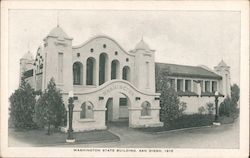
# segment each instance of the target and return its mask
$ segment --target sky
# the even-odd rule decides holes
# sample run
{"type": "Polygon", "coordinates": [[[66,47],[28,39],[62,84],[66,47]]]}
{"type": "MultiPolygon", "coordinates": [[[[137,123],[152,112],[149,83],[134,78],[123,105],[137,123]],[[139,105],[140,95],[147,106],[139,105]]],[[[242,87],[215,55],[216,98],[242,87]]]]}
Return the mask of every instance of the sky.
{"type": "Polygon", "coordinates": [[[79,45],[96,35],[106,35],[114,39],[127,51],[132,50],[139,41],[143,38],[150,48],[156,50],[155,55],[155,61],[158,62],[197,66],[198,65],[204,65],[212,69],[223,59],[226,64],[231,67],[231,84],[235,83],[239,84],[240,76],[240,12],[226,11],[170,11],[164,10],[158,11],[154,10],[150,11],[136,10],[72,10],[9,10],[9,50],[8,54],[9,70],[9,95],[18,88],[19,80],[19,73],[20,69],[19,62],[20,58],[30,49],[34,57],[39,46],[43,46],[43,40],[50,31],[59,24],[68,35],[73,38],[73,46],[79,45]]]}

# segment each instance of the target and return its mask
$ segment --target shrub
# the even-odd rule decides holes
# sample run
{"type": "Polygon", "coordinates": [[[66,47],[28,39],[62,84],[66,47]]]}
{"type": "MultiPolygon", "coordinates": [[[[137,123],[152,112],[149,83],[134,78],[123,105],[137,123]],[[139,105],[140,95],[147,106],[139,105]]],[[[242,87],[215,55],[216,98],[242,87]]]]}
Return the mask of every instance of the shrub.
{"type": "Polygon", "coordinates": [[[9,126],[13,126],[14,128],[23,129],[34,128],[36,127],[34,122],[33,120],[34,110],[34,106],[36,101],[35,98],[34,91],[28,83],[27,84],[23,78],[19,87],[9,98],[10,103],[10,107],[9,109],[10,111],[9,126]]]}
{"type": "Polygon", "coordinates": [[[170,122],[168,128],[167,126],[167,130],[175,129],[186,128],[192,127],[207,126],[212,124],[214,120],[214,115],[204,114],[198,114],[186,115],[187,114],[183,115],[170,122]]]}
{"type": "Polygon", "coordinates": [[[210,102],[206,104],[206,109],[208,114],[212,115],[215,109],[214,106],[214,104],[210,102]]]}
{"type": "Polygon", "coordinates": [[[205,114],[206,108],[205,110],[204,106],[202,106],[198,108],[198,114],[205,114]]]}

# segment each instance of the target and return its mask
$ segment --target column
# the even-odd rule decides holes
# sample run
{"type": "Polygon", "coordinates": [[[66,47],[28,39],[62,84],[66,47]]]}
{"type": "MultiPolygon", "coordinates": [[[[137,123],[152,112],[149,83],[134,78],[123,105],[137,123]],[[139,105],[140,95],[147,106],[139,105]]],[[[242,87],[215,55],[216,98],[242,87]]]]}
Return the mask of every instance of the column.
{"type": "Polygon", "coordinates": [[[183,92],[185,92],[185,79],[183,79],[183,92]]]}
{"type": "Polygon", "coordinates": [[[193,84],[193,79],[191,79],[191,92],[193,92],[193,87],[194,89],[193,84]]]}
{"type": "Polygon", "coordinates": [[[210,79],[210,92],[212,92],[212,81],[210,79]]]}
{"type": "Polygon", "coordinates": [[[86,62],[83,62],[82,73],[82,85],[85,86],[86,86],[86,82],[87,70],[86,62]]]}
{"type": "Polygon", "coordinates": [[[95,62],[94,73],[95,71],[95,83],[93,83],[97,86],[99,86],[99,58],[97,58],[95,62]]]}
{"type": "Polygon", "coordinates": [[[106,67],[105,70],[105,82],[112,80],[111,79],[111,63],[108,59],[107,62],[105,66],[106,67]]]}
{"type": "Polygon", "coordinates": [[[202,91],[205,92],[205,80],[202,80],[202,86],[203,84],[202,88],[202,91]]]}
{"type": "Polygon", "coordinates": [[[175,90],[177,93],[177,78],[173,79],[175,80],[175,90]]]}

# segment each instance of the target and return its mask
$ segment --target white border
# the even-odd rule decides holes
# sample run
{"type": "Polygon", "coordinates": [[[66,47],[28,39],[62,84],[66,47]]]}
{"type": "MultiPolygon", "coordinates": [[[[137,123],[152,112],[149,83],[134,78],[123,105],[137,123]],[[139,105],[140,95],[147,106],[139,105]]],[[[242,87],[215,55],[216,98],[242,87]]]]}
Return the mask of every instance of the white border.
{"type": "Polygon", "coordinates": [[[112,157],[163,157],[169,156],[174,157],[215,157],[213,156],[222,157],[244,157],[248,156],[249,144],[249,2],[247,1],[91,1],[32,1],[2,1],[1,6],[1,156],[4,157],[48,157],[84,157],[82,156],[91,157],[101,157],[105,156],[112,157]],[[146,154],[130,152],[123,153],[113,152],[100,152],[96,153],[86,152],[73,152],[72,148],[27,148],[13,148],[8,147],[8,120],[7,116],[8,110],[8,65],[8,10],[11,9],[108,9],[115,9],[120,10],[226,10],[241,11],[241,60],[240,64],[241,70],[240,83],[241,96],[240,101],[241,105],[240,114],[240,149],[173,149],[173,152],[159,153],[156,152],[152,153],[147,152],[146,154]]]}

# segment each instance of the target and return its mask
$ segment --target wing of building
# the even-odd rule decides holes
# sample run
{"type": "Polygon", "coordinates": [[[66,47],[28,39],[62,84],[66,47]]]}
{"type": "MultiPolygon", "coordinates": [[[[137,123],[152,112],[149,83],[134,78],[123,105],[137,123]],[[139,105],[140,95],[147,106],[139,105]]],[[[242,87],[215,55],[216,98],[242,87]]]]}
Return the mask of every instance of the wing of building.
{"type": "Polygon", "coordinates": [[[20,61],[20,78],[23,77],[28,81],[35,90],[45,90],[50,79],[54,78],[56,85],[61,91],[65,104],[67,104],[68,95],[70,91],[74,91],[74,102],[75,106],[74,110],[73,125],[75,131],[79,131],[99,129],[105,129],[107,121],[113,121],[128,120],[130,127],[140,127],[163,126],[159,119],[159,112],[160,108],[159,101],[160,93],[156,91],[157,84],[156,77],[157,79],[160,71],[168,71],[171,81],[171,85],[178,93],[182,101],[187,102],[187,108],[186,113],[196,113],[199,107],[214,101],[214,92],[218,90],[221,95],[230,95],[230,68],[222,61],[212,70],[204,66],[188,66],[155,62],[155,53],[143,39],[137,44],[133,50],[127,51],[113,39],[107,36],[95,36],[79,46],[72,46],[72,38],[65,33],[61,27],[57,26],[45,37],[43,45],[38,48],[35,59],[33,59],[32,55],[29,51],[20,61]]]}

